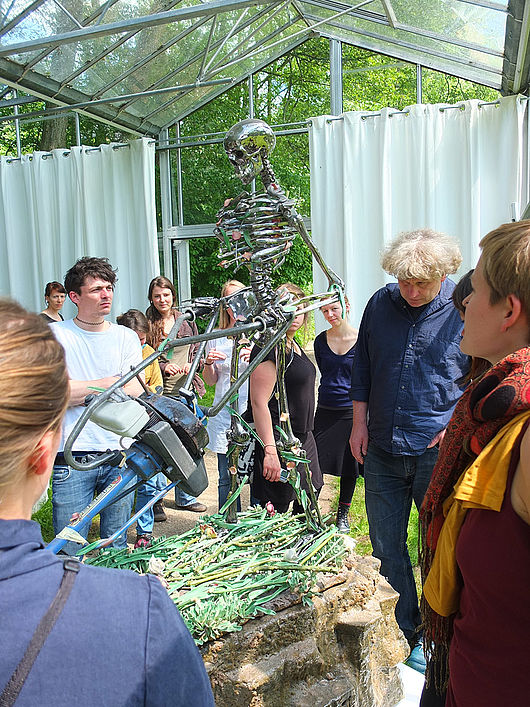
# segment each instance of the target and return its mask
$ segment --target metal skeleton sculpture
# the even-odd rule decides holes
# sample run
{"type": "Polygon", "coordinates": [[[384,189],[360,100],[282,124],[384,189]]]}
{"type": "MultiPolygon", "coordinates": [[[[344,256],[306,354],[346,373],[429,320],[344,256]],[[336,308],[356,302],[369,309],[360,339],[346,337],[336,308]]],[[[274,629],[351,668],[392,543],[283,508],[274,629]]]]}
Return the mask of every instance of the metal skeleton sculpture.
{"type": "MultiPolygon", "coordinates": [[[[322,305],[322,295],[311,296],[294,302],[292,296],[278,293],[272,285],[272,273],[283,263],[296,235],[300,235],[327,278],[331,295],[342,297],[343,282],[325,263],[312,241],[298,212],[277,181],[269,159],[276,142],[273,131],[264,121],[248,118],[236,124],[228,132],[224,141],[224,147],[239,179],[247,186],[259,176],[265,189],[263,193],[243,192],[234,198],[226,200],[222,209],[218,212],[215,233],[221,242],[219,254],[221,267],[236,269],[245,266],[250,270],[250,288],[256,303],[256,308],[270,323],[268,329],[269,337],[275,332],[287,313],[303,307],[315,308],[322,305]]],[[[280,419],[279,439],[276,446],[286,468],[281,479],[292,484],[308,518],[308,522],[312,522],[312,510],[316,513],[318,525],[322,523],[309,472],[309,463],[299,441],[292,431],[284,380],[286,365],[285,337],[281,337],[277,347],[277,389],[280,419]],[[300,477],[296,470],[299,464],[306,477],[310,500],[300,486],[300,477]]],[[[231,426],[227,434],[232,499],[237,492],[237,478],[238,458],[243,445],[248,443],[250,433],[232,406],[231,426]]],[[[240,339],[236,334],[233,341],[231,383],[237,379],[240,339]]],[[[236,516],[236,501],[232,500],[228,508],[228,519],[234,521],[236,516]]],[[[267,333],[260,340],[266,341],[267,333]]]]}
{"type": "Polygon", "coordinates": [[[342,297],[342,281],[325,264],[311,241],[300,216],[275,179],[268,157],[276,142],[270,126],[258,120],[245,120],[233,126],[224,140],[227,153],[244,185],[260,175],[266,190],[263,194],[245,193],[227,201],[219,213],[216,234],[221,241],[220,255],[222,267],[246,265],[250,272],[250,286],[223,299],[195,298],[184,310],[167,338],[157,350],[107,389],[86,399],[86,406],[65,444],[64,455],[68,465],[80,470],[90,470],[105,462],[119,465],[121,474],[62,530],[48,546],[54,552],[60,551],[68,540],[85,543],[78,531],[90,524],[93,517],[110,504],[151,479],[162,470],[171,483],[156,495],[110,538],[102,539],[83,548],[82,553],[108,545],[169,490],[177,486],[194,495],[198,495],[209,485],[202,455],[208,440],[203,421],[228,405],[232,413],[228,436],[231,477],[231,494],[226,505],[229,520],[235,522],[237,497],[243,485],[238,486],[236,471],[240,450],[248,442],[251,431],[235,410],[239,388],[273,348],[278,346],[277,385],[280,414],[278,450],[285,466],[281,479],[292,484],[305,511],[308,525],[314,527],[322,524],[311,481],[307,476],[309,496],[300,487],[300,477],[295,467],[301,464],[306,475],[308,461],[291,427],[284,382],[285,362],[285,335],[296,313],[307,312],[342,297]],[[199,342],[199,347],[183,386],[176,398],[146,392],[137,398],[130,398],[120,389],[136,376],[151,363],[163,354],[169,356],[174,348],[199,342]],[[290,294],[277,292],[272,285],[272,272],[281,265],[298,232],[329,279],[330,292],[294,300],[290,294]],[[215,405],[203,411],[197,405],[192,384],[207,342],[220,336],[234,337],[230,387],[215,405]],[[123,437],[134,439],[129,448],[102,454],[92,461],[75,460],[72,451],[75,440],[89,419],[123,437]],[[192,321],[197,317],[207,317],[205,333],[179,339],[176,334],[184,321],[192,321]],[[238,369],[240,351],[249,341],[259,343],[260,350],[246,370],[240,375],[238,369]],[[229,329],[215,330],[221,303],[231,308],[237,322],[229,329]]]}

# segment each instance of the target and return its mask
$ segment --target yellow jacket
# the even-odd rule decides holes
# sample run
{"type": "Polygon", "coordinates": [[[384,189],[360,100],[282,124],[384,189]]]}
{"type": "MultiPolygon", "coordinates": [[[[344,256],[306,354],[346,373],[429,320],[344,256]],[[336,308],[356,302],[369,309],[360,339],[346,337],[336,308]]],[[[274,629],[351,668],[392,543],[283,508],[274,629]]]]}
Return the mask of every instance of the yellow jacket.
{"type": "MultiPolygon", "coordinates": [[[[144,369],[145,380],[146,384],[152,392],[157,392],[155,388],[159,387],[163,388],[163,382],[162,375],[158,361],[159,360],[155,360],[144,369]]],[[[144,344],[142,348],[143,361],[155,351],[149,344],[144,344]]]]}

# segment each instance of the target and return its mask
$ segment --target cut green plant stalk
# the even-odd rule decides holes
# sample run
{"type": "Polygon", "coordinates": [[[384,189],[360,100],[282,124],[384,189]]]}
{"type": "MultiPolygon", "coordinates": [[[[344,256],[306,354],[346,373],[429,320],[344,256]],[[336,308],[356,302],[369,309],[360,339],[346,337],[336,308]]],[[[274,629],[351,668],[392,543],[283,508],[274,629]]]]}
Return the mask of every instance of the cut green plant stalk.
{"type": "Polygon", "coordinates": [[[102,550],[97,556],[84,559],[87,564],[133,570],[140,573],[155,572],[167,582],[169,595],[177,606],[198,645],[228,632],[238,631],[248,619],[275,612],[270,602],[284,592],[289,592],[307,604],[316,591],[316,576],[321,573],[335,573],[340,570],[346,551],[343,538],[333,526],[309,531],[305,514],[293,515],[289,513],[268,516],[264,508],[252,508],[239,514],[236,524],[227,523],[221,514],[203,517],[193,529],[182,535],[154,540],[151,547],[130,551],[111,548],[102,550]]]}

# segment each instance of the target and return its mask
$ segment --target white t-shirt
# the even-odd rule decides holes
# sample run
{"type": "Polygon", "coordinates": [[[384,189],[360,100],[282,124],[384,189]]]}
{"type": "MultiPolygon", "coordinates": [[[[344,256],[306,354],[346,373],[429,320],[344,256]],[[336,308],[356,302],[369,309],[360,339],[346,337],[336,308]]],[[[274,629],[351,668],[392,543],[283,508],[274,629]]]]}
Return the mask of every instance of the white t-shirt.
{"type": "MultiPolygon", "coordinates": [[[[233,340],[225,337],[208,341],[206,345],[206,355],[213,348],[225,354],[227,359],[220,361],[215,361],[215,367],[218,377],[215,387],[214,405],[221,399],[229,388],[233,340]]],[[[217,415],[208,419],[207,428],[209,438],[208,449],[215,452],[225,454],[227,450],[226,432],[230,428],[231,420],[230,412],[224,407],[217,415]]],[[[248,390],[248,380],[239,388],[238,409],[241,415],[247,408],[248,390]]],[[[249,363],[239,360],[239,376],[243,373],[249,363]]]]}
{"type": "MultiPolygon", "coordinates": [[[[71,380],[83,381],[94,380],[110,376],[123,375],[143,360],[140,341],[136,333],[129,328],[111,323],[108,329],[102,332],[88,332],[77,326],[73,320],[50,324],[55,337],[64,348],[68,373],[71,380]]],[[[85,426],[74,443],[73,450],[82,451],[104,451],[108,449],[120,449],[120,437],[89,421],[85,426]]],[[[67,409],[63,424],[60,450],[64,450],[64,445],[73,427],[84,410],[84,406],[74,406],[67,409]]],[[[131,443],[130,439],[124,440],[123,446],[127,446],[131,443]]]]}

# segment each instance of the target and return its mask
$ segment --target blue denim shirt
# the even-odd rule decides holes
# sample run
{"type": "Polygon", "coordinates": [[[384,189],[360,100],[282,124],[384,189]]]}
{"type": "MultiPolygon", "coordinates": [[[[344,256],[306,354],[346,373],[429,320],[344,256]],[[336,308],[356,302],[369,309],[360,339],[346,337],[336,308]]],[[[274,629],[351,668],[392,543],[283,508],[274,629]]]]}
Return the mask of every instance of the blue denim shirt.
{"type": "Polygon", "coordinates": [[[396,283],[387,285],[376,292],[369,301],[363,314],[353,362],[350,396],[353,401],[368,402],[368,418],[369,440],[390,454],[416,456],[423,453],[432,439],[446,426],[462,391],[456,383],[469,369],[469,359],[459,349],[463,324],[451,298],[455,284],[447,279],[442,282],[440,293],[427,305],[418,318],[414,321],[396,283]]]}

